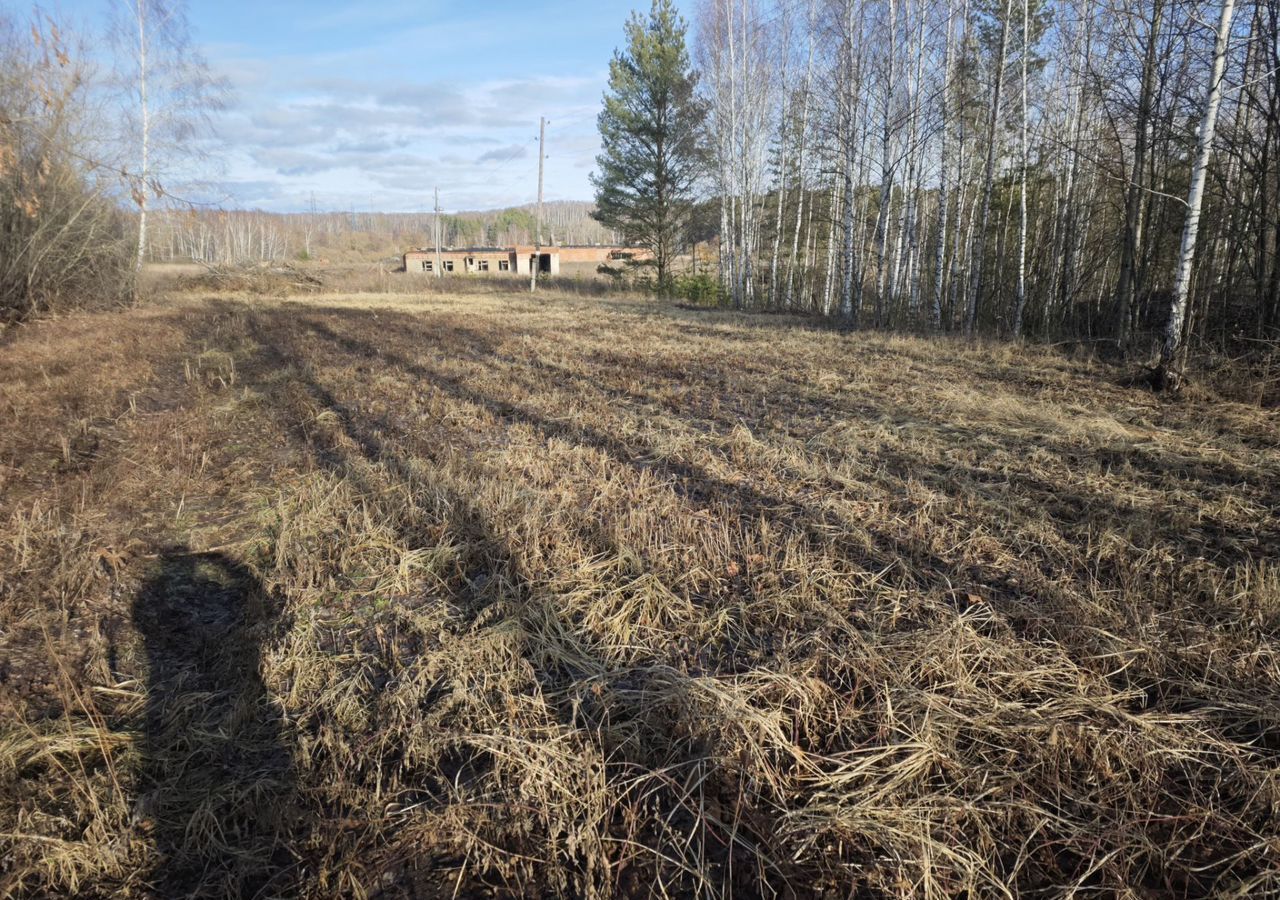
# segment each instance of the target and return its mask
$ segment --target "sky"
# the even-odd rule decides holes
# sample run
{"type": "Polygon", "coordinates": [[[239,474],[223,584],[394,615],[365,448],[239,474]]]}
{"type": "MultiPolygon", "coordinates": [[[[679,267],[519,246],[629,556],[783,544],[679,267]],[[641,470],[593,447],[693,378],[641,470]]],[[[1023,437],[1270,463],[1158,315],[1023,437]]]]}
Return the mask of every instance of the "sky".
{"type": "MultiPolygon", "coordinates": [[[[623,26],[632,8],[648,0],[383,0],[373,3],[279,0],[190,0],[188,8],[193,39],[215,74],[225,77],[231,89],[226,109],[216,115],[208,199],[224,207],[290,211],[319,210],[423,211],[432,208],[432,189],[439,186],[441,207],[448,211],[497,208],[532,202],[536,197],[538,120],[547,116],[546,200],[589,200],[593,194],[588,178],[600,147],[595,125],[612,53],[623,41],[623,26]]],[[[55,7],[72,18],[102,24],[110,0],[61,0],[55,7]]]]}

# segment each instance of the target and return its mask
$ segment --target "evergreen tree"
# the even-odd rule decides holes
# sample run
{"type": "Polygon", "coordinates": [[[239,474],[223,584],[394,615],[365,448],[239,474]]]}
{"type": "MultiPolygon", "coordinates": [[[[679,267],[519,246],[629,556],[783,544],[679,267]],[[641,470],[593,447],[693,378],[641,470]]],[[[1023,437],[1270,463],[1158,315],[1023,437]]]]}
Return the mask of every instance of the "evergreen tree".
{"type": "Polygon", "coordinates": [[[671,260],[680,246],[689,215],[692,193],[703,162],[700,135],[706,109],[694,94],[698,76],[693,73],[685,41],[687,27],[670,0],[654,0],[647,20],[634,12],[626,26],[627,50],[616,51],[610,66],[609,86],[598,121],[604,151],[597,158],[598,172],[591,179],[596,191],[595,219],[623,234],[627,241],[652,250],[660,290],[668,288],[671,260]]]}

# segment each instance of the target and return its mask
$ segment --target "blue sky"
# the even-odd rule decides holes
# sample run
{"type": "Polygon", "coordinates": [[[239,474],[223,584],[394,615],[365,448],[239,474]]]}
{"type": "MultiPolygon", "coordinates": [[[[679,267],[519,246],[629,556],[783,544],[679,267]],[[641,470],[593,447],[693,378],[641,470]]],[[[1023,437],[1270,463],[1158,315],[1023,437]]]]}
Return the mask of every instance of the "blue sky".
{"type": "MultiPolygon", "coordinates": [[[[189,11],[193,35],[215,73],[227,77],[233,90],[228,108],[217,116],[216,191],[223,205],[285,211],[307,209],[314,191],[317,208],[415,211],[430,208],[432,187],[440,186],[442,207],[449,210],[494,208],[533,201],[536,195],[538,116],[548,117],[547,199],[591,199],[589,180],[598,146],[595,123],[611,54],[623,39],[623,25],[632,8],[649,0],[474,0],[384,0],[377,4],[290,0],[190,0],[189,11]]],[[[109,0],[61,0],[55,7],[75,18],[103,21],[109,0]]]]}

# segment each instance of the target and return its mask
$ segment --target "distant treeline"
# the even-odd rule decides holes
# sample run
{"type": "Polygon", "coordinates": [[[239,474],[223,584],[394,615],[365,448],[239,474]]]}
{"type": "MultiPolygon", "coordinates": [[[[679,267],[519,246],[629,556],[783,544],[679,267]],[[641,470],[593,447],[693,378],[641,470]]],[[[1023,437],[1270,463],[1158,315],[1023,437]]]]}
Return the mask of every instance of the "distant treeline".
{"type": "MultiPolygon", "coordinates": [[[[221,264],[265,260],[397,256],[407,248],[434,246],[434,213],[325,212],[279,213],[244,211],[173,209],[154,217],[149,259],[153,261],[190,260],[221,264]]],[[[534,242],[536,224],[533,208],[524,206],[497,210],[440,214],[443,246],[502,246],[534,242]]],[[[616,234],[591,218],[592,203],[564,201],[543,203],[543,241],[550,244],[615,244],[616,234]]]]}

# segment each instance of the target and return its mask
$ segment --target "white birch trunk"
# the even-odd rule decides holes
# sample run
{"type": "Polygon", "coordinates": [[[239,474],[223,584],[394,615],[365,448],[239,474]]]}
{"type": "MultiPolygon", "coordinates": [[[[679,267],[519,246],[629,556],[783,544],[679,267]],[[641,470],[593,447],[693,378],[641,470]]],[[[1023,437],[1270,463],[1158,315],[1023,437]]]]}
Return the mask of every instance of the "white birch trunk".
{"type": "Polygon", "coordinates": [[[1188,194],[1186,216],[1168,321],[1165,332],[1161,355],[1161,366],[1167,384],[1179,355],[1183,352],[1182,329],[1186,316],[1205,182],[1212,149],[1226,63],[1227,48],[1236,0],[1223,0],[1216,38],[1212,71],[1198,134],[1197,147],[1188,194]]]}
{"type": "Polygon", "coordinates": [[[806,24],[807,57],[805,78],[803,82],[801,116],[797,154],[797,204],[791,249],[788,262],[783,302],[786,309],[793,307],[793,281],[800,243],[801,226],[806,204],[805,170],[809,115],[812,92],[812,77],[814,53],[815,0],[809,0],[806,24]]]}
{"type": "Polygon", "coordinates": [[[889,25],[887,38],[888,42],[887,64],[883,105],[883,126],[881,138],[881,189],[876,232],[878,255],[878,281],[875,305],[876,327],[883,325],[885,307],[892,302],[892,296],[886,296],[890,289],[890,276],[888,270],[888,244],[889,208],[892,197],[892,180],[893,168],[891,159],[892,119],[892,104],[894,89],[896,18],[896,0],[888,0],[889,25]]]}
{"type": "Polygon", "coordinates": [[[982,282],[986,231],[988,226],[997,150],[997,136],[1008,41],[1009,21],[1012,11],[1012,0],[1007,0],[1001,26],[1000,46],[994,74],[994,85],[992,105],[988,122],[987,138],[988,142],[982,197],[981,213],[976,228],[970,262],[971,271],[966,332],[971,337],[975,331],[983,287],[982,282]]]}
{"type": "Polygon", "coordinates": [[[146,0],[134,0],[138,37],[138,82],[140,109],[140,160],[139,183],[135,199],[139,208],[139,224],[135,270],[141,273],[147,247],[147,222],[150,172],[149,168],[150,128],[148,93],[148,40],[146,16],[146,0]]]}
{"type": "Polygon", "coordinates": [[[942,314],[942,303],[945,285],[946,240],[950,199],[948,179],[948,138],[950,127],[948,98],[951,90],[954,19],[954,0],[947,0],[947,19],[942,80],[940,92],[940,167],[938,197],[937,236],[933,293],[930,311],[930,327],[934,332],[941,330],[942,314]]]}
{"type": "Polygon", "coordinates": [[[1029,0],[1022,0],[1023,24],[1023,35],[1021,69],[1021,167],[1019,237],[1019,253],[1015,311],[1012,330],[1014,339],[1021,338],[1026,301],[1027,197],[1028,139],[1028,76],[1029,36],[1029,0]]]}

